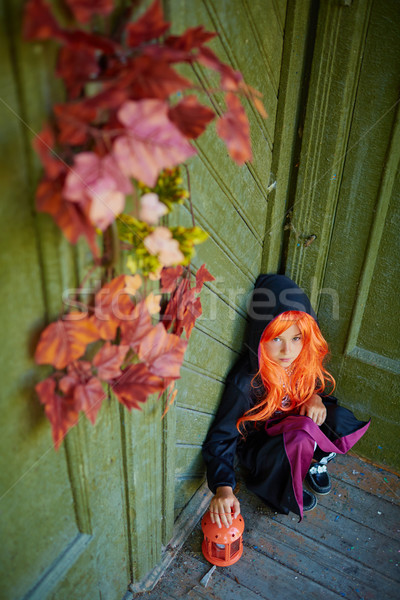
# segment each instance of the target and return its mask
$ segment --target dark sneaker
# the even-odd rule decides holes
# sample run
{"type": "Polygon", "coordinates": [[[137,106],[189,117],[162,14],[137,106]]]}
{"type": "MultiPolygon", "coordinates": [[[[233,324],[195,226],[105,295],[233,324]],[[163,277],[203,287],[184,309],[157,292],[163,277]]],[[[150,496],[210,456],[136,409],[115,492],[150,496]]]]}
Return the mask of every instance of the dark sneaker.
{"type": "Polygon", "coordinates": [[[312,490],[318,494],[323,495],[328,494],[331,490],[331,486],[332,488],[330,477],[328,473],[326,464],[314,463],[310,468],[307,474],[306,479],[312,490]]]}
{"type": "Polygon", "coordinates": [[[311,493],[303,489],[303,511],[305,512],[310,511],[315,508],[317,504],[317,500],[315,496],[311,493]]]}

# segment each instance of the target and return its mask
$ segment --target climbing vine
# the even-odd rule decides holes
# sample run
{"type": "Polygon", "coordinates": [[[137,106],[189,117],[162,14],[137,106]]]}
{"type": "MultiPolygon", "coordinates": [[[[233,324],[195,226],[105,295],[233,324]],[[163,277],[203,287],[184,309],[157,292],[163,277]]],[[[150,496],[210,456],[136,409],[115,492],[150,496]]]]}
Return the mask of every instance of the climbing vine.
{"type": "Polygon", "coordinates": [[[136,21],[132,16],[140,3],[133,0],[123,9],[115,7],[113,0],[67,0],[57,5],[62,15],[57,18],[45,0],[29,0],[25,6],[24,33],[25,39],[38,41],[53,40],[59,47],[55,74],[65,85],[65,101],[54,105],[48,121],[33,142],[45,171],[36,191],[36,209],[50,215],[72,245],[84,237],[91,252],[93,263],[73,300],[58,320],[48,325],[41,334],[35,353],[35,362],[53,366],[53,372],[35,387],[51,425],[54,445],[58,449],[68,430],[77,423],[82,412],[94,423],[109,386],[119,401],[128,409],[139,408],[151,394],[167,391],[167,405],[175,398],[174,382],[178,378],[191,331],[201,312],[200,292],[204,283],[214,279],[203,264],[193,276],[190,266],[196,245],[205,241],[208,235],[193,222],[192,227],[168,226],[166,218],[178,204],[191,201],[189,191],[184,188],[182,170],[196,151],[193,141],[215,120],[217,133],[225,143],[231,158],[240,165],[252,158],[248,121],[243,104],[243,98],[248,98],[262,115],[266,115],[258,92],[244,83],[240,73],[221,61],[207,44],[217,35],[201,26],[190,28],[180,35],[169,34],[170,24],[165,21],[160,0],[156,0],[136,21]],[[219,77],[218,89],[205,89],[209,98],[223,93],[226,109],[218,115],[212,101],[208,107],[197,100],[202,88],[176,70],[177,64],[213,70],[219,77]],[[96,268],[102,273],[102,281],[89,303],[81,295],[85,282],[96,268]],[[127,274],[116,274],[121,254],[125,261],[127,274]],[[148,289],[147,281],[159,282],[157,293],[148,289]]]}

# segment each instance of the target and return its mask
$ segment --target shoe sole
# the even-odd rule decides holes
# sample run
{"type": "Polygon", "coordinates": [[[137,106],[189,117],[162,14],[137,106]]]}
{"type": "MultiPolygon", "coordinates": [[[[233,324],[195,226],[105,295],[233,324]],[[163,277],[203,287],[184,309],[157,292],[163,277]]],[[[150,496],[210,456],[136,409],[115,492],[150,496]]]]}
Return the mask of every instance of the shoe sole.
{"type": "Polygon", "coordinates": [[[304,483],[305,483],[307,488],[314,494],[323,495],[327,495],[332,491],[332,487],[329,491],[323,492],[315,490],[310,484],[308,480],[306,479],[304,483]]]}
{"type": "Polygon", "coordinates": [[[305,508],[303,505],[303,512],[309,512],[315,509],[318,503],[317,501],[312,507],[308,508],[305,508]]]}

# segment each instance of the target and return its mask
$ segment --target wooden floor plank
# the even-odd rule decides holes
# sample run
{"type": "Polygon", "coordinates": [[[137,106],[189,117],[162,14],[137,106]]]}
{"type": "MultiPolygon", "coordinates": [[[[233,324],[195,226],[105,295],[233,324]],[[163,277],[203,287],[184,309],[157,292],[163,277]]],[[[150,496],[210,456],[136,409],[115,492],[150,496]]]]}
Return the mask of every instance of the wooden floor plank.
{"type": "Polygon", "coordinates": [[[193,600],[295,600],[304,598],[308,600],[338,600],[343,597],[349,600],[398,600],[400,585],[400,504],[398,495],[400,491],[400,477],[380,467],[362,461],[356,456],[341,456],[328,466],[333,482],[333,490],[328,496],[318,496],[318,505],[313,511],[306,513],[302,522],[294,514],[284,515],[275,512],[247,490],[239,475],[238,495],[245,523],[243,557],[232,567],[217,567],[207,588],[200,586],[200,580],[211,567],[201,554],[202,533],[199,524],[191,533],[178,556],[153,591],[134,595],[134,599],[161,600],[176,600],[186,598],[193,600]]]}
{"type": "Polygon", "coordinates": [[[254,511],[259,515],[264,515],[266,535],[272,530],[274,523],[279,523],[284,529],[280,535],[287,537],[292,530],[304,538],[348,556],[378,573],[395,579],[399,579],[399,569],[398,565],[399,555],[398,551],[400,547],[398,534],[396,539],[385,535],[374,529],[369,524],[365,525],[351,518],[347,518],[343,515],[320,504],[312,512],[306,513],[302,522],[298,523],[298,517],[291,514],[287,516],[275,513],[265,506],[252,494],[248,494],[242,497],[241,508],[244,518],[247,532],[248,520],[247,515],[251,516],[254,511]]]}
{"type": "MultiPolygon", "coordinates": [[[[325,600],[337,600],[340,596],[333,590],[327,590],[320,582],[312,580],[287,563],[281,563],[267,553],[263,552],[260,546],[254,547],[249,542],[247,532],[246,534],[245,545],[242,558],[234,565],[230,567],[220,568],[219,571],[223,570],[225,574],[240,584],[266,598],[276,599],[279,594],[281,598],[290,598],[293,588],[298,589],[300,598],[303,593],[310,599],[320,600],[323,594],[325,600]]],[[[196,528],[188,540],[186,546],[189,551],[193,553],[201,546],[202,534],[200,528],[196,528]]]]}
{"type": "Polygon", "coordinates": [[[353,453],[349,453],[345,455],[337,455],[335,459],[329,463],[329,471],[334,477],[343,481],[354,485],[367,492],[373,493],[376,497],[383,498],[400,506],[400,477],[396,474],[381,467],[363,460],[353,453]]]}
{"type": "MultiPolygon", "coordinates": [[[[281,564],[285,564],[294,570],[314,581],[333,591],[340,590],[347,598],[355,588],[365,600],[382,596],[387,599],[398,598],[398,567],[393,563],[388,563],[392,568],[387,571],[385,569],[391,555],[385,547],[382,551],[386,553],[385,560],[381,563],[382,573],[377,572],[374,561],[375,553],[371,553],[367,565],[357,559],[357,554],[349,547],[341,550],[321,542],[321,536],[318,540],[304,535],[304,527],[301,532],[293,529],[290,524],[284,524],[246,510],[246,505],[242,504],[242,508],[246,513],[245,523],[246,527],[245,531],[246,543],[251,545],[260,552],[266,554],[281,564]]],[[[363,552],[360,559],[365,560],[365,556],[363,552]]]]}
{"type": "Polygon", "coordinates": [[[213,566],[206,562],[200,552],[196,557],[189,551],[183,550],[178,558],[175,565],[164,577],[158,586],[152,591],[134,595],[134,598],[142,598],[148,600],[159,600],[160,596],[159,591],[166,591],[172,597],[178,599],[184,598],[201,599],[206,598],[213,600],[260,600],[260,598],[267,600],[273,600],[273,596],[255,594],[253,591],[237,582],[234,578],[230,577],[226,568],[218,568],[212,576],[210,585],[206,588],[202,588],[200,584],[200,580],[208,571],[213,566]]]}

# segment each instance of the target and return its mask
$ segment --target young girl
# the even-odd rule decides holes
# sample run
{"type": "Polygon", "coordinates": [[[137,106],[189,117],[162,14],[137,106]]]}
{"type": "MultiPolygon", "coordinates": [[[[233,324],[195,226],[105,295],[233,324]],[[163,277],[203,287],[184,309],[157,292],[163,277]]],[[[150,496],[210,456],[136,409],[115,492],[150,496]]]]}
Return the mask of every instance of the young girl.
{"type": "Polygon", "coordinates": [[[335,382],[322,363],[329,350],[317,323],[315,314],[305,293],[289,278],[279,275],[259,275],[249,306],[249,333],[245,351],[228,375],[225,388],[217,414],[203,445],[203,456],[206,463],[208,484],[214,495],[210,505],[211,520],[219,526],[229,526],[240,510],[239,502],[233,493],[236,483],[234,469],[235,453],[247,472],[247,487],[277,511],[286,514],[292,511],[302,518],[303,512],[315,508],[317,501],[315,495],[302,488],[304,479],[317,494],[329,493],[331,484],[326,465],[338,453],[345,453],[360,439],[369,426],[369,422],[358,421],[352,412],[338,405],[336,398],[324,392],[328,383],[333,390],[335,382]]]}

